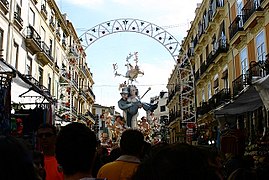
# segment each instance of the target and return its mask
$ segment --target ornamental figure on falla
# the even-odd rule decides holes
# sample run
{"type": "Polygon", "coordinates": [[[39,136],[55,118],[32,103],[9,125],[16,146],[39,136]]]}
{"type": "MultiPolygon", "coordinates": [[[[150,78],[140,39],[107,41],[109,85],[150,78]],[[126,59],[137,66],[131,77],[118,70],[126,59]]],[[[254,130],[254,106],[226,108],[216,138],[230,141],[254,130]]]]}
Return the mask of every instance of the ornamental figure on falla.
{"type": "Polygon", "coordinates": [[[126,58],[127,64],[124,65],[127,66],[127,70],[126,75],[122,75],[117,72],[118,67],[117,63],[113,65],[115,76],[122,76],[128,79],[127,80],[119,86],[121,91],[121,98],[118,102],[118,106],[122,111],[123,109],[123,116],[126,120],[126,126],[130,128],[137,128],[137,124],[138,110],[141,108],[148,112],[153,112],[158,106],[158,104],[153,104],[142,102],[141,103],[141,99],[151,90],[150,86],[148,89],[143,95],[141,98],[139,95],[138,90],[136,86],[133,83],[139,75],[144,75],[144,72],[140,70],[139,66],[137,65],[138,61],[137,51],[136,53],[135,51],[134,55],[130,53],[126,58]],[[130,57],[134,57],[134,59],[135,65],[133,66],[129,61],[130,57]]]}

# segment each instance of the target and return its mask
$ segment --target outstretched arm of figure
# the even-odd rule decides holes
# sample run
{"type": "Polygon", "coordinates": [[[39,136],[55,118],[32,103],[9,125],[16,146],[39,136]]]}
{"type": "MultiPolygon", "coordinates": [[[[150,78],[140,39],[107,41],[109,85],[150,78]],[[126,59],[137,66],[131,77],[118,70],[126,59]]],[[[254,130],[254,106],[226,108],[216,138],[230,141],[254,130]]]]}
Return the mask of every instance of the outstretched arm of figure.
{"type": "Polygon", "coordinates": [[[122,110],[126,110],[132,106],[134,104],[132,103],[128,103],[128,102],[123,100],[119,100],[118,103],[118,107],[122,110]]]}

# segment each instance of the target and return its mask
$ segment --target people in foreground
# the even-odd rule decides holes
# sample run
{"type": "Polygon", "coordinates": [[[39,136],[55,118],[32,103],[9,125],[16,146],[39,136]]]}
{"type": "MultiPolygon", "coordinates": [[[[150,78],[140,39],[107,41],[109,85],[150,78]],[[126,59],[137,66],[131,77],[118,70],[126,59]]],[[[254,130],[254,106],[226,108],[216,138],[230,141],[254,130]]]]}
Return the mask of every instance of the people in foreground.
{"type": "Polygon", "coordinates": [[[0,136],[0,179],[3,180],[41,180],[41,178],[38,174],[37,170],[34,167],[32,156],[32,154],[27,148],[22,140],[16,138],[11,136],[0,136]]]}
{"type": "Polygon", "coordinates": [[[43,124],[41,124],[38,129],[37,134],[42,153],[44,154],[44,162],[46,174],[46,180],[63,180],[63,173],[60,171],[58,162],[57,161],[55,157],[55,143],[57,135],[56,127],[47,123],[43,124]]]}
{"type": "Polygon", "coordinates": [[[56,158],[60,165],[63,170],[65,180],[83,180],[94,179],[92,175],[92,170],[96,154],[97,141],[94,132],[89,129],[86,125],[80,123],[74,122],[62,128],[58,135],[56,142],[56,158]]]}
{"type": "Polygon", "coordinates": [[[106,178],[110,180],[124,180],[131,179],[131,178],[136,170],[140,162],[140,158],[141,158],[143,152],[144,138],[143,134],[140,131],[132,129],[128,129],[123,132],[120,140],[120,144],[121,156],[117,159],[115,161],[108,163],[101,167],[98,173],[97,178],[106,178]]]}
{"type": "Polygon", "coordinates": [[[184,180],[219,180],[221,179],[216,172],[216,171],[208,162],[208,157],[206,157],[204,152],[200,149],[194,146],[186,144],[176,144],[171,145],[167,145],[159,146],[153,149],[149,156],[147,156],[144,160],[139,166],[133,177],[134,180],[173,180],[177,179],[184,180]]]}

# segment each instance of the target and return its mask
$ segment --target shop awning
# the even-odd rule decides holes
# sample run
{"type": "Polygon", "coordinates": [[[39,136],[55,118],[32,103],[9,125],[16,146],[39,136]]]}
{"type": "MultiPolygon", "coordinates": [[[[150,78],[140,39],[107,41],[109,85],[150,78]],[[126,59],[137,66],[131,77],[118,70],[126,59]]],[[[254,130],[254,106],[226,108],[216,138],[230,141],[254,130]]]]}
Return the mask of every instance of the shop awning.
{"type": "MultiPolygon", "coordinates": [[[[28,93],[28,92],[32,91],[33,96],[35,95],[39,95],[43,97],[49,102],[53,102],[53,98],[47,93],[33,83],[17,70],[7,63],[2,59],[0,59],[0,73],[12,74],[12,84],[11,88],[17,92],[16,95],[12,93],[11,96],[13,100],[13,98],[18,99],[18,97],[14,97],[14,96],[18,96],[24,93],[28,93]]],[[[15,103],[17,101],[16,99],[15,103]]]]}
{"type": "Polygon", "coordinates": [[[260,79],[255,82],[254,85],[261,98],[262,101],[268,112],[269,110],[269,75],[267,75],[267,76],[260,79]]]}
{"type": "Polygon", "coordinates": [[[263,103],[258,92],[253,85],[251,85],[246,88],[245,92],[243,92],[232,102],[228,104],[220,109],[215,111],[214,114],[217,115],[237,115],[253,111],[257,109],[262,106],[263,106],[263,103]]]}

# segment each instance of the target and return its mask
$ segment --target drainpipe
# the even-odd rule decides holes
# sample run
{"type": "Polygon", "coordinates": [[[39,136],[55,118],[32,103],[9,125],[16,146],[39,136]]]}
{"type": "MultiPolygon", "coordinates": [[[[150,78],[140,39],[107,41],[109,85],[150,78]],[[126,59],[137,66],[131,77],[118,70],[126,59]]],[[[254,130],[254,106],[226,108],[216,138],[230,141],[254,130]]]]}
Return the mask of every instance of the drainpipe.
{"type": "MultiPolygon", "coordinates": [[[[236,79],[235,78],[235,61],[233,47],[232,50],[232,59],[233,63],[232,76],[232,80],[236,79]]],[[[228,14],[230,24],[230,26],[232,22],[231,17],[230,7],[230,3],[231,2],[227,1],[228,5],[228,12],[229,16],[228,14]]]]}

